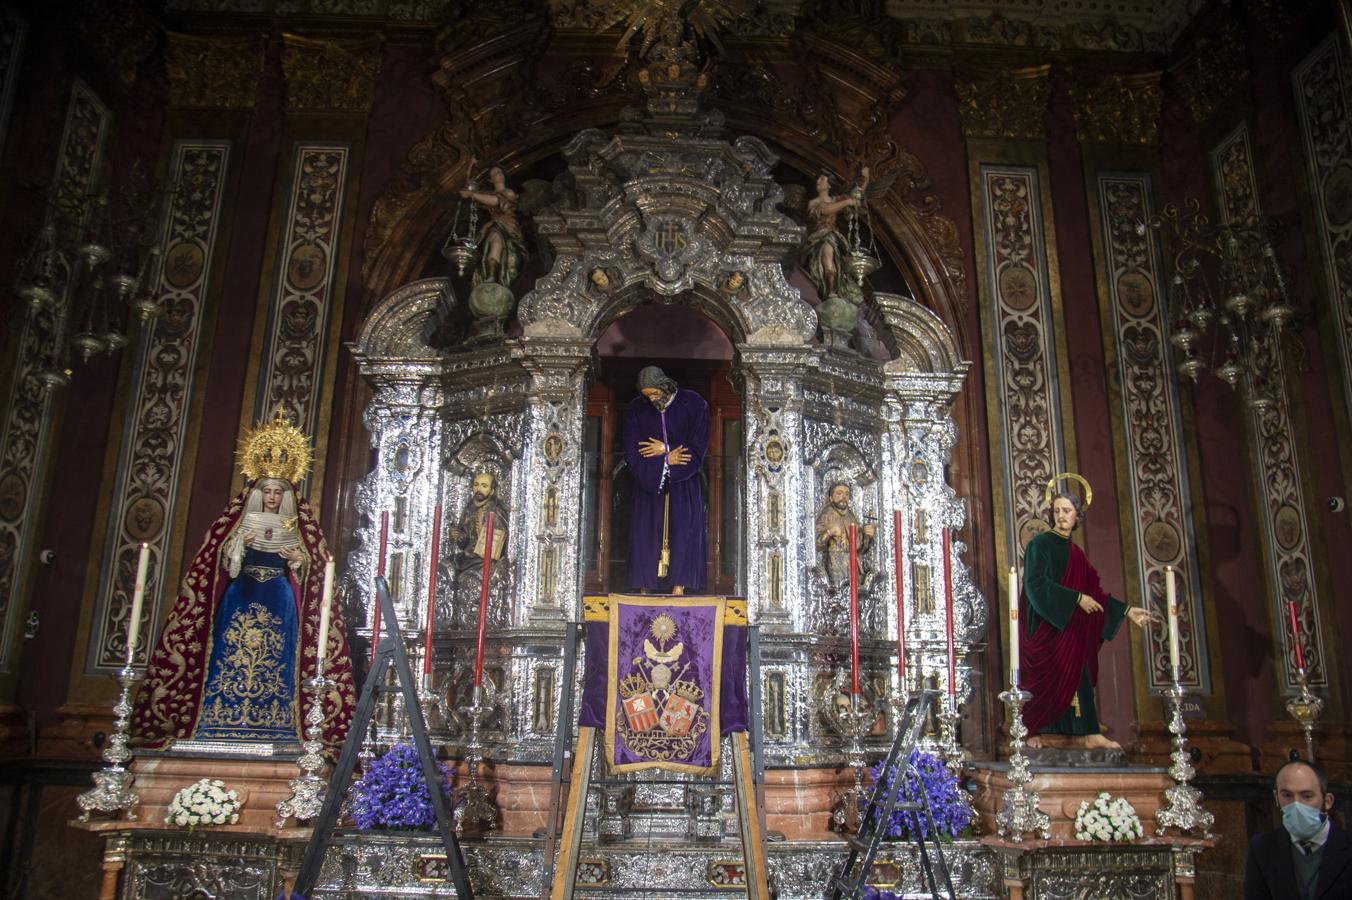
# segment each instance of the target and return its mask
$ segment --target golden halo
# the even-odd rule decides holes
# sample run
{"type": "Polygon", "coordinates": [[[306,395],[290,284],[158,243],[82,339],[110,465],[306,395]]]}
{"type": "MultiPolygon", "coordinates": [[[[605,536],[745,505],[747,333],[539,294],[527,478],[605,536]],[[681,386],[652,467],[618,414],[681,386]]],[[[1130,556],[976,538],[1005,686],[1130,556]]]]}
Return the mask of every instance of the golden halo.
{"type": "Polygon", "coordinates": [[[271,421],[248,431],[241,440],[238,455],[240,470],[251,483],[261,478],[276,478],[284,480],[295,486],[306,476],[311,462],[311,454],[308,437],[293,424],[285,410],[279,406],[271,421]]]}
{"type": "Polygon", "coordinates": [[[1052,493],[1057,482],[1065,480],[1073,480],[1079,483],[1084,489],[1084,496],[1082,512],[1087,510],[1092,502],[1092,488],[1085,478],[1075,473],[1065,472],[1053,476],[1047,483],[1044,495],[1044,507],[1050,508],[1052,501],[1052,493]]]}

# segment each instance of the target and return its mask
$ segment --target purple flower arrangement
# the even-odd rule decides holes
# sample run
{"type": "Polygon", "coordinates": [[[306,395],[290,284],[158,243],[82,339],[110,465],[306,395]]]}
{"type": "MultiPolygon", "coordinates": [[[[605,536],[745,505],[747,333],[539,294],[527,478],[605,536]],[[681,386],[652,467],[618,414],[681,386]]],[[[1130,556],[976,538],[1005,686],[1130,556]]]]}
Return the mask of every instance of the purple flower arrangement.
{"type": "MultiPolygon", "coordinates": [[[[957,778],[937,756],[917,749],[913,751],[898,789],[893,787],[895,772],[883,773],[881,762],[869,771],[875,782],[881,781],[885,787],[881,800],[889,789],[900,791],[899,798],[905,801],[921,799],[920,789],[923,784],[924,795],[928,798],[938,838],[950,840],[957,837],[972,824],[973,811],[957,778]]],[[[917,817],[920,837],[929,839],[929,821],[922,811],[915,815],[907,811],[894,810],[882,831],[885,836],[895,838],[914,838],[917,817]]],[[[879,895],[885,900],[888,895],[879,895]]]]}
{"type": "MultiPolygon", "coordinates": [[[[362,831],[377,829],[432,829],[436,827],[435,812],[424,780],[416,748],[410,744],[398,744],[373,762],[362,777],[352,788],[352,815],[358,829],[362,831]]],[[[451,772],[445,764],[438,763],[442,790],[450,807],[451,787],[451,772]]]]}

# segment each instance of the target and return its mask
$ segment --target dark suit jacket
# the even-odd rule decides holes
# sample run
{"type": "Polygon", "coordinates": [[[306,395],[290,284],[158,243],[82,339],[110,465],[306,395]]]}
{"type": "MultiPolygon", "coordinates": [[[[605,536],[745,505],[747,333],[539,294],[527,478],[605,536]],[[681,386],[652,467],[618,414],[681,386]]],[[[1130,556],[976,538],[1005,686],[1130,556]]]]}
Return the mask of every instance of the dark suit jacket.
{"type": "MultiPolygon", "coordinates": [[[[1244,883],[1244,900],[1299,900],[1290,836],[1284,828],[1279,828],[1254,837],[1250,845],[1244,883]]],[[[1352,896],[1352,837],[1335,823],[1331,823],[1328,839],[1324,848],[1314,895],[1310,900],[1350,900],[1352,896]]]]}

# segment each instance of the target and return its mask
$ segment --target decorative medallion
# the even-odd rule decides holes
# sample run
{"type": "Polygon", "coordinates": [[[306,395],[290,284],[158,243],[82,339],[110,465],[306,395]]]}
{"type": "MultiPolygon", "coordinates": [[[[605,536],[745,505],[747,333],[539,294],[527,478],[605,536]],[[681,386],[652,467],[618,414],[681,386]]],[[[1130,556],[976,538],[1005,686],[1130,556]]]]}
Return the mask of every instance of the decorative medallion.
{"type": "Polygon", "coordinates": [[[993,375],[988,384],[993,397],[992,433],[1000,448],[1002,485],[1008,559],[1018,559],[1027,540],[1046,527],[1042,517],[1042,491],[1051,474],[1067,469],[1061,437],[1066,426],[1061,422],[1057,357],[1052,299],[1047,274],[1046,236],[1042,218],[1040,173],[1036,167],[982,165],[980,171],[987,261],[985,323],[994,336],[993,375]]]}
{"type": "Polygon", "coordinates": [[[323,372],[331,363],[326,359],[327,333],[337,295],[336,258],[341,235],[340,222],[350,151],[348,144],[297,142],[293,148],[291,177],[281,239],[277,278],[265,325],[267,335],[252,418],[258,419],[280,406],[292,411],[302,432],[316,434],[319,398],[324,386],[323,372]]]}
{"type": "MultiPolygon", "coordinates": [[[[1112,420],[1116,445],[1121,448],[1128,477],[1118,481],[1120,508],[1137,546],[1135,580],[1156,611],[1164,610],[1165,566],[1175,567],[1179,596],[1180,683],[1196,690],[1209,690],[1202,599],[1194,587],[1201,584],[1190,517],[1187,458],[1184,450],[1179,389],[1167,334],[1168,322],[1162,301],[1160,258],[1154,232],[1137,233],[1135,222],[1152,220],[1151,181],[1146,173],[1102,173],[1097,176],[1098,225],[1107,271],[1101,318],[1106,358],[1115,359],[1116,410],[1112,420]]],[[[1148,667],[1145,680],[1152,689],[1164,688],[1171,680],[1167,634],[1161,629],[1148,629],[1144,637],[1148,667]]]]}
{"type": "MultiPolygon", "coordinates": [[[[198,413],[191,408],[201,341],[201,314],[208,300],[208,274],[217,246],[231,146],[228,141],[180,140],[173,146],[171,168],[174,186],[160,244],[171,248],[161,274],[160,294],[164,313],[152,322],[147,351],[134,374],[133,398],[121,427],[125,438],[120,450],[96,608],[99,612],[91,636],[88,672],[110,671],[124,664],[124,638],[139,544],[148,542],[155,565],[168,558],[174,538],[167,528],[178,508],[185,447],[198,413]]],[[[143,608],[148,623],[158,622],[158,607],[167,589],[171,595],[174,584],[158,579],[143,608]]],[[[148,651],[152,642],[142,643],[143,653],[148,651]]]]}

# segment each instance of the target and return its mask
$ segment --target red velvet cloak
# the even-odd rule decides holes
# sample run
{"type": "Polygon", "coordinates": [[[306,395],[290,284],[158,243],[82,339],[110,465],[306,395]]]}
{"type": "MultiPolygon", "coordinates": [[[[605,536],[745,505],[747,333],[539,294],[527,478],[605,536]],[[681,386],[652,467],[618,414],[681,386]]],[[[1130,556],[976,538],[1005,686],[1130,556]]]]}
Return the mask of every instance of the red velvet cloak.
{"type": "MultiPolygon", "coordinates": [[[[1036,735],[1056,723],[1069,708],[1087,670],[1090,689],[1097,683],[1099,646],[1114,636],[1125,616],[1126,604],[1110,596],[1101,586],[1098,574],[1079,547],[1053,532],[1044,532],[1030,541],[1025,553],[1024,583],[1020,598],[1020,621],[1026,622],[1021,645],[1020,686],[1034,696],[1023,709],[1023,720],[1030,734],[1036,735]],[[1103,612],[1088,613],[1078,606],[1079,594],[1089,595],[1103,606],[1103,612]]],[[[1090,724],[1097,734],[1097,721],[1090,724]]]]}
{"type": "MultiPolygon", "coordinates": [[[[176,740],[190,738],[196,729],[206,677],[213,617],[230,578],[224,567],[223,553],[244,512],[251,485],[234,497],[221,516],[212,524],[186,575],[149,661],[146,677],[137,697],[132,723],[133,738],[146,749],[165,749],[176,740]]],[[[296,494],[297,526],[304,554],[299,571],[290,575],[294,595],[299,598],[298,684],[299,714],[297,741],[312,698],[304,683],[316,674],[316,640],[322,601],[323,575],[327,552],[324,538],[308,502],[296,494]]],[[[331,606],[325,672],[335,684],[324,699],[326,724],[322,740],[334,752],[346,737],[355,701],[352,668],[341,607],[336,597],[331,606]]]]}

